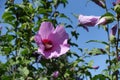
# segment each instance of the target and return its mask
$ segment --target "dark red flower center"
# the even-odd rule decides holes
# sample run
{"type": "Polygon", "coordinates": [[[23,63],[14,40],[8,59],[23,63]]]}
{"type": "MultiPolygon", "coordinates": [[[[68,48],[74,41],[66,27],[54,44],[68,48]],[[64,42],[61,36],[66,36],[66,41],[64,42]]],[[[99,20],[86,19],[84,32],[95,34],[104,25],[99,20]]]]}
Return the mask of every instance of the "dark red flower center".
{"type": "Polygon", "coordinates": [[[52,49],[53,46],[52,41],[51,41],[47,39],[43,39],[42,41],[45,47],[45,50],[49,50],[52,49]]]}

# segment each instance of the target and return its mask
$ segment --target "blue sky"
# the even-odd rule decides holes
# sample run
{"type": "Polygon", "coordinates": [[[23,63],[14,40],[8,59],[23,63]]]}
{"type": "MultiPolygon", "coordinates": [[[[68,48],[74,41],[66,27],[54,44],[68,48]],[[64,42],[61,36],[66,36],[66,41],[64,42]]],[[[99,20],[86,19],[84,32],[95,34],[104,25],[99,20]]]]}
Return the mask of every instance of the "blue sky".
{"type": "MultiPolygon", "coordinates": [[[[69,4],[65,7],[67,8],[63,8],[62,6],[58,9],[59,11],[64,13],[68,16],[70,17],[73,22],[74,23],[71,23],[67,20],[62,20],[62,21],[72,25],[73,27],[77,27],[78,22],[77,18],[76,18],[71,14],[73,13],[78,15],[80,14],[87,15],[91,15],[100,16],[105,13],[105,10],[104,10],[100,7],[97,5],[96,5],[92,2],[86,3],[90,0],[78,0],[72,1],[74,0],[68,0],[69,2],[69,4]]],[[[88,49],[97,48],[105,48],[105,45],[98,44],[94,43],[88,43],[90,44],[85,43],[86,41],[91,40],[98,40],[107,41],[107,37],[106,39],[107,36],[103,29],[101,27],[99,30],[97,26],[94,27],[90,27],[89,30],[89,32],[88,32],[82,28],[77,28],[77,30],[76,31],[80,33],[79,39],[76,41],[75,39],[75,42],[79,44],[79,47],[84,48],[90,48],[88,49]]],[[[94,56],[96,57],[92,57],[88,59],[87,60],[87,61],[94,60],[95,64],[94,62],[95,67],[97,65],[101,67],[99,69],[95,71],[93,69],[92,73],[95,74],[97,74],[101,72],[103,69],[107,67],[107,65],[105,63],[105,59],[109,57],[106,56],[94,56]]],[[[2,8],[4,8],[3,4],[5,1],[6,0],[2,0],[1,2],[0,0],[0,3],[2,3],[0,6],[0,18],[1,20],[1,16],[4,11],[4,9],[2,8]]],[[[112,2],[116,0],[106,0],[108,4],[109,9],[111,6],[112,8],[112,2]]],[[[3,57],[0,57],[0,60],[3,60],[3,57]]],[[[112,25],[109,26],[112,27],[112,25]]],[[[81,54],[78,52],[77,52],[77,53],[81,54]]]]}

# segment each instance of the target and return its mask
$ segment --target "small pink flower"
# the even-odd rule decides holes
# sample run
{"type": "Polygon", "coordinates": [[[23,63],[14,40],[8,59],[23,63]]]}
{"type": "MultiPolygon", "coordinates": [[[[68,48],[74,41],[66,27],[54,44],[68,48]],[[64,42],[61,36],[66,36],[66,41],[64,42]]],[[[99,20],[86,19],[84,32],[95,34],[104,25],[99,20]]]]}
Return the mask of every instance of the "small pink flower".
{"type": "Polygon", "coordinates": [[[88,28],[86,27],[91,26],[92,27],[96,25],[97,22],[100,17],[96,16],[89,16],[79,15],[78,22],[79,20],[79,24],[81,27],[82,25],[84,29],[85,28],[88,32],[88,28]]]}
{"type": "Polygon", "coordinates": [[[52,76],[55,78],[57,78],[59,75],[59,71],[54,71],[56,72],[53,72],[52,76]]]}
{"type": "Polygon", "coordinates": [[[114,36],[115,36],[117,31],[117,26],[118,28],[117,24],[115,25],[111,28],[111,30],[110,34],[114,36]]]}
{"type": "Polygon", "coordinates": [[[95,69],[99,69],[99,66],[94,66],[91,68],[95,69]]]}
{"type": "Polygon", "coordinates": [[[68,35],[65,30],[63,26],[57,26],[55,30],[54,27],[52,24],[53,23],[47,22],[42,22],[40,28],[38,32],[35,36],[34,39],[37,44],[39,48],[38,47],[38,52],[41,54],[47,59],[58,57],[66,53],[69,49],[69,44],[67,43],[69,38],[68,35]]]}

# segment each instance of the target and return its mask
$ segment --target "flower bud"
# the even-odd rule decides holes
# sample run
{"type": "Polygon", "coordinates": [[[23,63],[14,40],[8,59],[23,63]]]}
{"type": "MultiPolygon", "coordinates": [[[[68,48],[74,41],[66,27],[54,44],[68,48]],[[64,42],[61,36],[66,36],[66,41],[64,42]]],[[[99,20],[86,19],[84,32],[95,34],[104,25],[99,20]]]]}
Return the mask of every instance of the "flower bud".
{"type": "Polygon", "coordinates": [[[82,27],[88,31],[88,28],[86,27],[94,27],[98,21],[100,17],[101,16],[88,16],[82,15],[80,14],[78,18],[79,24],[79,26],[84,26],[82,27]]]}
{"type": "Polygon", "coordinates": [[[102,17],[104,18],[100,18],[96,25],[105,25],[107,22],[106,18],[102,17]]]}
{"type": "Polygon", "coordinates": [[[95,69],[99,69],[99,66],[94,66],[91,68],[95,69]]]}
{"type": "Polygon", "coordinates": [[[103,0],[92,0],[94,3],[103,8],[106,8],[105,4],[103,0]]]}
{"type": "Polygon", "coordinates": [[[105,50],[109,51],[110,49],[110,48],[107,44],[105,47],[105,50]]]}
{"type": "Polygon", "coordinates": [[[118,4],[114,6],[114,11],[118,14],[120,14],[120,4],[118,4]]]}
{"type": "Polygon", "coordinates": [[[53,72],[52,76],[55,78],[57,78],[59,75],[59,71],[54,71],[56,72],[53,72]]]}
{"type": "Polygon", "coordinates": [[[96,25],[105,25],[109,23],[113,22],[114,18],[111,16],[105,16],[101,18],[100,18],[97,23],[96,25]]]}
{"type": "Polygon", "coordinates": [[[117,4],[114,2],[112,2],[113,6],[115,6],[117,4]]]}
{"type": "Polygon", "coordinates": [[[110,34],[114,36],[115,36],[117,31],[117,26],[118,28],[117,24],[115,25],[111,28],[111,30],[110,34]]]}
{"type": "Polygon", "coordinates": [[[116,37],[114,35],[110,35],[110,40],[111,44],[115,44],[116,40],[116,37]]]}

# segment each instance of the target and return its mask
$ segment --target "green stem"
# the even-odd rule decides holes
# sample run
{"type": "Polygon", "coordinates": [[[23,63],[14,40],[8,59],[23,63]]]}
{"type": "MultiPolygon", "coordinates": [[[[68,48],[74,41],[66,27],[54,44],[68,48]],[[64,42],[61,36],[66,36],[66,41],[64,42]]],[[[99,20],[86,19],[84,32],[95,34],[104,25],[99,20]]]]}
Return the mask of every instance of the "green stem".
{"type": "Polygon", "coordinates": [[[17,18],[15,29],[15,34],[16,32],[15,37],[15,43],[16,47],[15,48],[15,53],[17,57],[18,51],[18,41],[17,43],[18,39],[18,33],[17,35],[18,29],[18,24],[19,26],[18,18],[18,14],[16,14],[16,20],[17,18]]]}
{"type": "MultiPolygon", "coordinates": [[[[119,32],[120,28],[119,27],[119,18],[117,21],[118,30],[116,43],[116,66],[118,62],[119,52],[118,50],[119,46],[119,32]]],[[[118,73],[116,73],[115,76],[116,76],[116,80],[118,80],[118,73]]]]}
{"type": "MultiPolygon", "coordinates": [[[[109,25],[107,25],[107,32],[108,42],[109,46],[108,44],[109,48],[108,53],[108,57],[109,61],[111,60],[110,51],[110,36],[109,29],[109,25]]],[[[109,67],[110,66],[109,68],[111,69],[111,62],[109,62],[109,67]]],[[[111,75],[111,70],[109,71],[109,75],[111,75]]]]}
{"type": "Polygon", "coordinates": [[[119,42],[119,29],[120,31],[119,24],[119,18],[117,22],[118,30],[117,38],[116,47],[116,59],[118,63],[119,52],[118,50],[119,42]]]}
{"type": "MultiPolygon", "coordinates": [[[[110,42],[110,36],[109,29],[109,25],[107,23],[107,32],[108,42],[109,46],[108,44],[109,48],[108,55],[109,53],[108,57],[109,61],[111,60],[110,51],[110,45],[111,47],[110,42]]],[[[108,12],[107,5],[106,1],[104,2],[106,7],[105,9],[107,13],[108,12]]],[[[109,77],[111,75],[111,71],[110,69],[109,72],[109,77]]],[[[110,67],[109,67],[111,70],[111,63],[110,61],[109,64],[110,67]]]]}

